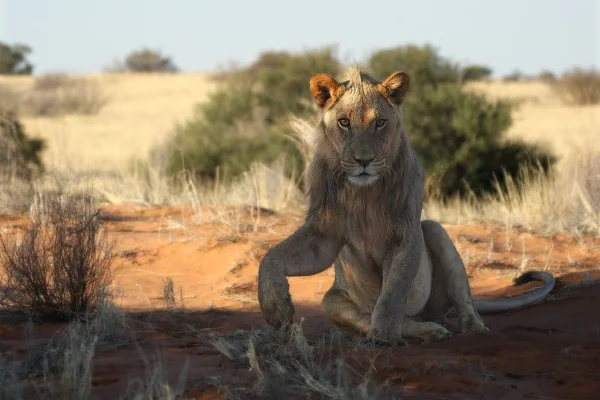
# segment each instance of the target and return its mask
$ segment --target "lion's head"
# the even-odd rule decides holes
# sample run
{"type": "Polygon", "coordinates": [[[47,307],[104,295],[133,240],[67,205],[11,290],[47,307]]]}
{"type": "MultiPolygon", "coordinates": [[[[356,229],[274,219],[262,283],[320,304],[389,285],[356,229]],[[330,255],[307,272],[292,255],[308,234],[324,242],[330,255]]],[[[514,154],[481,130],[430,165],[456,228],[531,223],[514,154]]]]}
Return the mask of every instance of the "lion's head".
{"type": "Polygon", "coordinates": [[[386,170],[390,170],[395,162],[402,139],[402,116],[398,107],[402,102],[410,86],[409,76],[402,72],[393,73],[381,83],[364,72],[352,68],[345,80],[339,82],[327,74],[317,74],[310,81],[310,90],[322,112],[321,124],[323,136],[322,141],[326,141],[329,146],[321,146],[329,149],[329,154],[323,154],[333,163],[337,163],[346,176],[349,183],[359,186],[368,186],[374,184],[386,170]]]}

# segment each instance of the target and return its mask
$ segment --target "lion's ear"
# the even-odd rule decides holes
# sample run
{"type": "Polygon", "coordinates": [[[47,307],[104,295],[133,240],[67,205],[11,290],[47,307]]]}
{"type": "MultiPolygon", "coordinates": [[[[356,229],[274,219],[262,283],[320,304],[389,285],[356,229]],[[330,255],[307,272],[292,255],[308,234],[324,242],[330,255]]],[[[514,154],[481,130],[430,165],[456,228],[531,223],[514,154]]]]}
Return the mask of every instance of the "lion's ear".
{"type": "Polygon", "coordinates": [[[383,94],[391,100],[396,104],[399,105],[403,102],[404,98],[410,87],[410,81],[409,77],[406,73],[402,72],[395,72],[388,77],[384,82],[379,85],[382,90],[383,94]]]}
{"type": "Polygon", "coordinates": [[[318,106],[323,108],[330,99],[335,97],[338,93],[338,89],[340,88],[340,84],[336,80],[330,76],[326,74],[321,73],[312,77],[310,81],[310,90],[312,94],[315,99],[318,106]]]}

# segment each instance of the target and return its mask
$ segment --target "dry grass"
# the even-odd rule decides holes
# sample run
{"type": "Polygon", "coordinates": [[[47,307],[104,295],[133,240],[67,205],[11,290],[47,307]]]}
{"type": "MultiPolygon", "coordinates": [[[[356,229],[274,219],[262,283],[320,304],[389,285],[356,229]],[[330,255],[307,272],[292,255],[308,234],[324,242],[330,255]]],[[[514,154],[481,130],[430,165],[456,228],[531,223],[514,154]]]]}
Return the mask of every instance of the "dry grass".
{"type": "MultiPolygon", "coordinates": [[[[590,146],[584,151],[580,150],[577,155],[563,161],[562,167],[551,174],[544,174],[542,170],[534,168],[523,169],[518,184],[509,178],[503,187],[497,185],[497,192],[481,199],[438,199],[430,197],[424,207],[422,218],[434,219],[444,223],[453,223],[490,222],[504,225],[508,228],[520,228],[545,234],[553,234],[563,232],[582,234],[600,235],[600,150],[596,151],[590,146]]],[[[309,149],[312,144],[313,126],[300,120],[295,120],[293,126],[302,145],[309,149]]]]}
{"type": "MultiPolygon", "coordinates": [[[[30,339],[34,329],[31,320],[26,326],[26,333],[28,340],[27,360],[16,361],[3,354],[0,358],[0,400],[8,400],[23,399],[26,389],[33,389],[38,395],[34,398],[49,399],[67,399],[76,400],[92,398],[93,357],[99,352],[105,349],[132,343],[133,338],[129,336],[125,315],[115,305],[115,293],[107,291],[94,313],[88,313],[79,320],[73,321],[51,338],[47,344],[32,346],[30,339]]],[[[135,341],[133,341],[145,366],[145,375],[131,379],[124,393],[119,398],[136,400],[140,399],[172,400],[184,398],[187,376],[187,362],[182,366],[177,384],[173,386],[168,381],[161,353],[145,354],[135,341]]]]}
{"type": "Polygon", "coordinates": [[[48,398],[71,400],[90,399],[92,388],[92,359],[95,353],[98,338],[89,325],[78,322],[70,323],[65,332],[59,335],[57,339],[49,344],[43,359],[43,378],[42,393],[48,398]]]}
{"type": "Polygon", "coordinates": [[[6,356],[0,357],[0,399],[22,399],[27,388],[34,388],[40,398],[72,399],[76,400],[90,398],[92,387],[92,360],[97,351],[103,348],[122,345],[129,342],[130,338],[126,331],[125,316],[114,304],[114,293],[106,292],[101,303],[94,313],[90,313],[80,320],[71,322],[62,330],[57,332],[47,343],[40,346],[33,346],[30,341],[34,328],[30,319],[26,327],[28,347],[26,360],[21,362],[13,360],[6,356]]]}
{"type": "Polygon", "coordinates": [[[600,72],[594,69],[587,70],[576,68],[566,72],[558,79],[548,82],[555,92],[566,104],[579,105],[592,105],[600,103],[600,72]]]}
{"type": "Polygon", "coordinates": [[[264,208],[279,211],[283,211],[291,209],[297,209],[305,204],[305,197],[293,181],[286,176],[284,171],[285,159],[282,158],[269,165],[257,163],[251,166],[250,170],[234,181],[226,184],[218,183],[205,193],[205,200],[202,204],[219,205],[249,205],[259,208],[264,208]]]}
{"type": "Polygon", "coordinates": [[[245,206],[249,205],[279,211],[298,209],[304,205],[305,197],[300,190],[284,173],[285,158],[281,158],[269,165],[257,163],[239,177],[231,182],[222,182],[217,180],[209,185],[195,181],[187,174],[183,173],[172,179],[165,175],[160,165],[145,163],[136,163],[135,168],[122,170],[113,174],[99,174],[85,178],[95,189],[98,194],[105,201],[117,204],[122,203],[135,203],[149,206],[156,205],[186,205],[197,207],[202,205],[219,206],[245,206]]]}
{"type": "MultiPolygon", "coordinates": [[[[216,377],[194,377],[195,384],[200,381],[219,388],[230,398],[256,398],[323,397],[343,400],[382,399],[393,398],[386,385],[377,385],[371,377],[371,370],[364,374],[355,370],[345,359],[344,348],[364,348],[360,341],[348,341],[337,333],[313,342],[305,337],[300,326],[296,324],[289,337],[283,337],[280,333],[270,329],[250,331],[234,331],[222,334],[212,334],[200,333],[191,327],[189,333],[210,345],[243,368],[249,368],[257,376],[254,385],[248,386],[246,381],[242,385],[229,381],[221,381],[216,377]]],[[[34,386],[41,398],[86,399],[92,396],[93,358],[100,350],[102,332],[95,328],[100,324],[75,321],[54,336],[47,345],[37,348],[30,348],[27,361],[19,363],[6,359],[0,359],[0,399],[22,399],[28,386],[34,386]]],[[[148,354],[138,347],[139,353],[145,368],[145,374],[130,380],[127,388],[120,398],[133,400],[142,399],[172,400],[184,398],[188,379],[188,363],[181,364],[177,381],[173,383],[168,380],[163,354],[159,351],[148,354]]]]}
{"type": "Polygon", "coordinates": [[[483,199],[467,201],[453,198],[447,201],[431,200],[424,205],[423,218],[435,219],[445,223],[460,224],[477,222],[501,224],[508,229],[518,228],[549,235],[566,232],[578,235],[583,234],[600,235],[600,152],[588,152],[582,151],[577,158],[565,163],[564,169],[556,171],[550,175],[543,174],[540,170],[534,168],[522,170],[519,186],[513,180],[508,180],[505,187],[498,187],[497,194],[483,199]]]}
{"type": "Polygon", "coordinates": [[[54,117],[68,115],[80,115],[89,116],[97,113],[109,102],[103,86],[96,80],[88,77],[76,77],[61,73],[51,73],[27,80],[22,77],[13,79],[5,78],[0,82],[0,109],[20,112],[20,114],[32,117],[54,117]]]}
{"type": "Polygon", "coordinates": [[[2,354],[0,357],[0,400],[19,400],[24,399],[24,394],[27,384],[27,382],[19,377],[18,370],[18,364],[11,360],[10,360],[8,356],[2,354]]]}
{"type": "Polygon", "coordinates": [[[25,181],[16,179],[12,180],[4,180],[0,178],[0,212],[20,215],[28,211],[35,192],[35,190],[32,183],[25,181]]]}
{"type": "MultiPolygon", "coordinates": [[[[81,185],[93,187],[93,198],[115,203],[179,204],[198,208],[202,205],[243,207],[249,205],[281,211],[305,208],[306,197],[283,173],[283,159],[269,166],[257,164],[235,181],[207,186],[184,175],[170,179],[163,174],[160,161],[146,158],[149,149],[169,135],[173,124],[188,117],[195,103],[203,99],[215,86],[206,75],[115,75],[95,77],[103,92],[109,93],[111,101],[96,114],[88,116],[28,117],[24,119],[28,131],[48,139],[50,149],[45,160],[53,174],[35,182],[18,198],[19,188],[16,183],[6,183],[0,190],[24,209],[32,209],[32,224],[21,243],[5,243],[4,261],[14,273],[0,276],[0,306],[21,304],[21,308],[47,310],[48,306],[39,299],[55,296],[51,309],[86,313],[83,322],[74,323],[45,349],[30,358],[28,365],[19,366],[6,359],[0,360],[0,398],[23,398],[24,388],[30,382],[22,376],[22,370],[38,372],[43,378],[42,393],[51,398],[87,398],[91,389],[91,360],[100,345],[118,345],[128,341],[127,321],[108,293],[108,279],[100,276],[97,295],[72,305],[59,295],[66,291],[85,294],[68,286],[58,290],[59,297],[37,290],[53,282],[48,277],[55,265],[56,254],[51,251],[56,245],[79,248],[72,258],[85,261],[95,254],[100,266],[109,261],[89,196],[82,199],[80,213],[70,214],[72,208],[55,196],[31,195],[61,188],[60,182],[68,181],[71,189],[81,185]],[[16,283],[14,272],[35,278],[16,283]],[[56,234],[61,232],[66,242],[57,241],[56,234]],[[51,226],[47,237],[41,226],[51,226]],[[141,160],[132,167],[129,161],[134,158],[141,160]],[[96,304],[94,313],[89,313],[92,302],[96,304]]],[[[538,82],[519,82],[503,83],[491,81],[468,84],[471,89],[482,91],[492,98],[509,99],[519,104],[509,136],[550,142],[563,159],[551,177],[532,170],[523,171],[524,182],[520,187],[510,181],[497,196],[475,201],[428,201],[422,218],[432,218],[448,223],[494,222],[508,229],[521,228],[548,234],[563,232],[600,234],[600,151],[589,144],[598,133],[600,106],[567,107],[546,83],[538,82]],[[576,157],[569,157],[569,146],[579,150],[576,157]]],[[[331,345],[309,342],[298,327],[288,342],[269,331],[235,332],[223,335],[202,336],[225,355],[245,367],[251,367],[257,378],[255,387],[221,387],[231,396],[252,396],[280,398],[297,393],[339,399],[364,399],[386,397],[385,388],[379,388],[353,371],[343,357],[340,338],[334,337],[331,345]]],[[[181,398],[185,385],[185,365],[180,380],[173,388],[167,381],[162,357],[142,355],[147,375],[131,383],[125,398],[181,398]]],[[[0,78],[0,91],[8,87],[15,93],[31,90],[35,83],[30,77],[0,78]]],[[[167,308],[176,308],[177,296],[173,282],[165,280],[164,295],[167,308]]],[[[299,136],[306,138],[311,128],[304,120],[294,120],[299,136]]],[[[239,231],[236,212],[224,215],[222,221],[239,231]]],[[[310,156],[310,145],[302,151],[310,156]]]]}
{"type": "Polygon", "coordinates": [[[543,81],[511,82],[504,82],[497,80],[468,83],[467,88],[482,93],[492,100],[507,100],[517,105],[513,113],[513,124],[506,133],[508,138],[548,144],[553,151],[560,157],[558,168],[562,169],[564,162],[570,160],[573,153],[577,153],[581,149],[600,150],[600,144],[597,139],[600,131],[600,105],[589,105],[585,107],[566,105],[553,89],[551,85],[543,81]]]}
{"type": "Polygon", "coordinates": [[[76,196],[59,193],[41,193],[37,195],[31,209],[31,223],[24,230],[21,238],[0,233],[0,260],[6,288],[8,307],[31,314],[51,315],[55,317],[68,319],[94,311],[103,301],[106,291],[112,280],[111,269],[114,243],[109,240],[99,221],[99,211],[94,207],[93,200],[89,195],[76,196]]]}
{"type": "MultiPolygon", "coordinates": [[[[204,100],[218,86],[208,74],[196,73],[194,74],[105,74],[84,76],[86,80],[96,82],[102,92],[110,100],[96,115],[66,115],[59,117],[39,117],[23,115],[22,119],[29,134],[46,139],[49,148],[44,155],[45,164],[61,171],[82,172],[110,172],[122,170],[132,158],[145,158],[150,150],[170,136],[175,124],[186,119],[192,114],[195,104],[204,100]]],[[[31,77],[15,77],[1,76],[0,84],[16,91],[23,92],[31,92],[36,80],[31,77]]]]}
{"type": "MultiPolygon", "coordinates": [[[[44,155],[44,163],[54,168],[76,172],[117,172],[123,170],[132,158],[145,158],[151,149],[169,137],[176,123],[184,121],[192,115],[195,104],[204,100],[219,86],[208,74],[199,73],[195,74],[154,75],[142,74],[108,74],[85,77],[95,81],[110,100],[96,115],[88,116],[69,115],[57,118],[22,116],[28,133],[47,139],[48,149],[44,155]]],[[[508,82],[492,80],[468,83],[468,87],[481,92],[492,99],[507,99],[520,104],[514,114],[514,123],[507,136],[526,140],[548,142],[559,155],[565,155],[574,147],[586,147],[597,136],[600,123],[600,105],[581,107],[567,106],[545,81],[508,82]]],[[[0,85],[15,91],[28,91],[34,86],[34,79],[25,77],[0,77],[0,85]]]]}
{"type": "Polygon", "coordinates": [[[51,73],[39,77],[35,79],[32,89],[28,92],[24,94],[21,100],[23,104],[21,108],[24,113],[35,116],[46,116],[51,117],[65,115],[92,115],[97,114],[108,101],[107,95],[103,91],[101,85],[95,80],[78,77],[73,77],[60,73],[51,73]]]}
{"type": "MultiPolygon", "coordinates": [[[[111,102],[96,115],[87,117],[70,116],[59,118],[24,118],[25,124],[29,131],[49,139],[45,160],[51,170],[72,182],[84,181],[94,188],[97,198],[113,203],[136,203],[149,206],[167,204],[227,206],[253,205],[280,211],[304,208],[307,198],[282,172],[281,164],[257,165],[234,182],[207,185],[192,180],[184,174],[175,178],[168,178],[162,173],[163,161],[147,159],[149,149],[169,135],[174,124],[189,117],[196,103],[203,100],[218,84],[205,74],[152,75],[138,74],[108,74],[94,77],[105,92],[110,94],[111,102]]],[[[424,214],[447,222],[487,220],[509,225],[518,225],[545,232],[564,230],[571,232],[595,231],[597,223],[592,218],[597,212],[598,196],[590,186],[598,186],[594,168],[573,164],[582,149],[589,149],[590,154],[600,150],[600,145],[594,145],[600,122],[600,105],[581,107],[567,106],[545,81],[507,82],[492,80],[468,83],[468,89],[481,92],[493,100],[506,99],[518,105],[514,113],[514,123],[508,133],[508,137],[549,143],[552,149],[561,157],[553,181],[528,171],[529,187],[517,190],[515,186],[501,199],[488,199],[474,204],[470,202],[429,202],[424,214]],[[576,187],[568,177],[572,168],[576,168],[579,177],[576,187]]],[[[1,78],[0,83],[15,90],[34,84],[27,77],[1,78]]],[[[311,128],[307,121],[295,120],[294,124],[301,135],[311,128]]],[[[310,147],[301,147],[303,152],[310,156],[310,147]]],[[[22,199],[31,198],[26,191],[22,199]]],[[[17,200],[17,194],[8,197],[17,200]]]]}
{"type": "Polygon", "coordinates": [[[256,375],[256,382],[253,387],[236,387],[230,382],[220,382],[220,386],[230,397],[247,398],[262,398],[277,399],[302,397],[307,398],[327,398],[345,400],[376,399],[393,398],[388,391],[386,385],[376,385],[370,375],[371,371],[365,374],[355,371],[345,360],[343,347],[349,345],[356,346],[361,344],[346,342],[337,331],[331,337],[322,339],[312,344],[304,335],[299,325],[294,325],[292,332],[285,338],[279,333],[271,330],[235,331],[223,334],[211,334],[202,338],[209,341],[217,350],[239,365],[247,365],[256,375]]]}
{"type": "Polygon", "coordinates": [[[164,304],[167,311],[172,312],[185,312],[185,306],[183,293],[183,289],[180,287],[176,290],[174,282],[171,277],[167,277],[162,280],[163,286],[163,291],[162,299],[164,304]]]}
{"type": "Polygon", "coordinates": [[[0,110],[9,111],[13,112],[18,111],[21,100],[21,93],[12,86],[5,83],[0,83],[0,110]]]}
{"type": "MultiPolygon", "coordinates": [[[[552,234],[560,232],[600,234],[600,188],[600,152],[589,146],[585,152],[581,150],[564,159],[550,177],[533,170],[523,171],[523,184],[518,186],[509,180],[507,186],[498,191],[500,196],[492,196],[477,201],[451,200],[439,201],[431,200],[425,206],[422,218],[432,218],[445,223],[459,223],[490,222],[500,224],[510,229],[517,227],[546,234],[552,234]]],[[[172,180],[161,173],[160,166],[138,165],[139,169],[129,169],[110,175],[85,176],[83,180],[93,187],[98,198],[113,203],[136,203],[148,206],[163,204],[189,206],[200,212],[201,206],[207,205],[224,210],[219,221],[231,227],[233,235],[241,229],[239,218],[246,206],[261,207],[277,211],[302,210],[306,205],[306,196],[283,174],[283,160],[268,166],[258,164],[234,182],[206,186],[184,175],[172,180]]],[[[61,178],[74,184],[79,180],[75,175],[61,178]]],[[[296,123],[296,127],[301,130],[310,129],[310,124],[296,123]]]]}
{"type": "Polygon", "coordinates": [[[188,366],[187,361],[182,367],[178,381],[174,387],[170,385],[167,378],[162,355],[158,351],[149,357],[140,350],[139,352],[145,367],[145,376],[131,380],[125,394],[122,398],[129,400],[181,400],[185,399],[184,394],[186,386],[187,372],[188,366]]]}
{"type": "Polygon", "coordinates": [[[128,333],[128,324],[127,317],[116,304],[118,290],[107,289],[104,293],[101,301],[96,308],[95,312],[88,314],[85,319],[90,324],[92,331],[97,335],[97,344],[106,347],[117,347],[130,342],[131,338],[128,333]]]}

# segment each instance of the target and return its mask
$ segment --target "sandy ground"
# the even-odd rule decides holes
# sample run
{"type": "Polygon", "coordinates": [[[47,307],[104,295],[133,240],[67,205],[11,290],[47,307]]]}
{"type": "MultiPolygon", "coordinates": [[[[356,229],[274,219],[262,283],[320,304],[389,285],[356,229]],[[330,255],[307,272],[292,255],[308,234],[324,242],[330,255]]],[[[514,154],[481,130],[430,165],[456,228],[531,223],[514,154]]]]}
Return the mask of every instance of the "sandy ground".
{"type": "MultiPolygon", "coordinates": [[[[187,359],[188,365],[186,397],[190,398],[217,399],[226,396],[214,383],[219,382],[231,387],[250,388],[256,381],[256,374],[247,363],[231,360],[203,339],[208,332],[225,334],[240,330],[266,329],[256,299],[256,278],[258,263],[267,250],[292,232],[302,221],[302,214],[256,213],[249,209],[203,209],[198,212],[183,208],[139,208],[132,206],[105,206],[103,210],[104,225],[117,241],[119,254],[115,264],[116,284],[122,291],[120,306],[129,313],[128,323],[140,347],[129,344],[118,348],[99,350],[93,361],[94,399],[114,398],[122,393],[131,379],[145,373],[139,350],[149,355],[160,349],[169,379],[175,383],[187,359]],[[178,305],[183,302],[184,312],[166,312],[162,295],[163,279],[173,278],[178,305]]],[[[411,341],[409,347],[390,349],[345,348],[346,362],[360,375],[371,369],[375,380],[380,385],[387,383],[393,393],[404,398],[431,399],[600,399],[600,287],[574,288],[568,284],[588,278],[599,278],[600,239],[567,236],[543,237],[517,231],[507,232],[502,226],[446,226],[465,261],[475,296],[495,297],[518,293],[533,288],[535,283],[513,288],[511,279],[528,269],[547,269],[562,278],[548,301],[520,311],[483,317],[492,331],[479,334],[458,334],[443,343],[424,345],[411,341]]],[[[332,273],[331,269],[315,276],[290,279],[291,294],[296,307],[296,317],[310,343],[330,337],[331,328],[319,306],[320,299],[332,283],[332,273]]],[[[22,318],[0,317],[0,352],[13,352],[24,357],[26,346],[22,318]]],[[[47,323],[35,325],[33,339],[43,344],[61,325],[47,323]]],[[[2,232],[17,232],[23,224],[23,219],[0,217],[2,232]]]]}

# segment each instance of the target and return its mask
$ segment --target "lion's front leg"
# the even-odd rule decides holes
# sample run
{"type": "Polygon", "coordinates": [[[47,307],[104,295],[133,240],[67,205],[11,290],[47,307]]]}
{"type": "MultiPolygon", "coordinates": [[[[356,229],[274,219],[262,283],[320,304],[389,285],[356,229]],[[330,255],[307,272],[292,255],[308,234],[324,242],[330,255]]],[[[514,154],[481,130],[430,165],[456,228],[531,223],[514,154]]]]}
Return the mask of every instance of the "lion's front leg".
{"type": "Polygon", "coordinates": [[[381,293],[376,303],[371,320],[371,329],[369,333],[369,337],[382,341],[394,343],[402,343],[402,326],[407,307],[407,300],[419,268],[423,245],[423,236],[420,230],[415,229],[408,232],[403,241],[390,251],[383,264],[383,279],[381,293]]]}
{"type": "Polygon", "coordinates": [[[409,318],[405,318],[401,328],[403,338],[418,338],[424,343],[430,343],[452,338],[452,333],[443,326],[431,321],[415,321],[409,318]]]}
{"type": "Polygon", "coordinates": [[[286,329],[293,321],[294,309],[289,292],[289,287],[286,277],[291,276],[308,276],[321,272],[331,266],[343,246],[343,242],[338,238],[328,237],[317,232],[308,222],[301,227],[293,234],[273,248],[264,256],[259,266],[258,281],[258,300],[265,320],[276,329],[286,329]]]}

